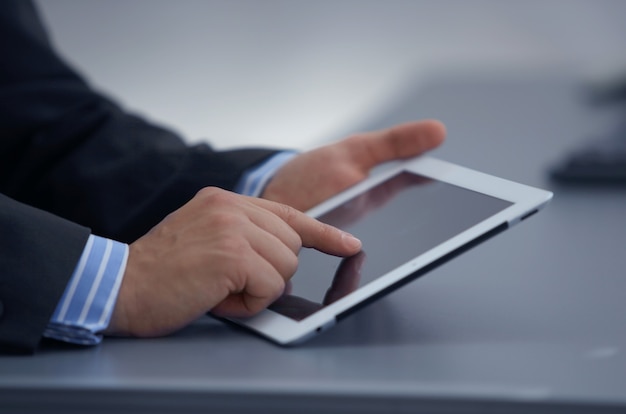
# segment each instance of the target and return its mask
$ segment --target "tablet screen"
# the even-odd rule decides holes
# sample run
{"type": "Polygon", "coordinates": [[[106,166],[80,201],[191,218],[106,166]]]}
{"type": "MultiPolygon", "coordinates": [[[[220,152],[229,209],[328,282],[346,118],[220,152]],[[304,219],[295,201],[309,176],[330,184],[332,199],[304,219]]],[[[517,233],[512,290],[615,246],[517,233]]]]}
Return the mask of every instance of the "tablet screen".
{"type": "Polygon", "coordinates": [[[511,202],[404,171],[373,187],[364,193],[318,217],[319,220],[350,232],[362,241],[363,247],[361,252],[349,258],[339,258],[306,248],[300,251],[298,270],[287,286],[285,294],[269,307],[274,311],[295,320],[300,320],[381,276],[509,206],[511,202]]]}

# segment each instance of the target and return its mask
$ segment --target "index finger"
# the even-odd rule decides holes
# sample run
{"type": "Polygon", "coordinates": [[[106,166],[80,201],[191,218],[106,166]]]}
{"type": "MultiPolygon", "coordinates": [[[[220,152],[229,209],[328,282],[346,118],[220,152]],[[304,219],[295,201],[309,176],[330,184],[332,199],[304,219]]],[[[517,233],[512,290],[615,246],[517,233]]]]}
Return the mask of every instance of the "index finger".
{"type": "Polygon", "coordinates": [[[289,225],[300,237],[302,241],[302,246],[314,248],[317,250],[330,254],[343,257],[353,255],[359,252],[362,246],[361,242],[354,236],[337,228],[319,221],[290,206],[259,198],[251,198],[252,202],[257,205],[268,210],[276,215],[289,225]]]}
{"type": "Polygon", "coordinates": [[[413,157],[439,146],[445,138],[445,127],[441,122],[433,120],[422,121],[402,124],[387,129],[359,134],[346,141],[346,145],[352,146],[349,150],[353,155],[353,159],[364,171],[368,171],[372,168],[384,162],[413,157]]]}

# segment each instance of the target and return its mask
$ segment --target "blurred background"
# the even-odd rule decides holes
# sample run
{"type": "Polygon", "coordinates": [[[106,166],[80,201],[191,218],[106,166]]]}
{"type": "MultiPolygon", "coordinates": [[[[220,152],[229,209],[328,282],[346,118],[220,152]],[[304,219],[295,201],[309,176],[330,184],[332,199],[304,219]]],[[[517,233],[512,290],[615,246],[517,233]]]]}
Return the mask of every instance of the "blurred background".
{"type": "MultiPolygon", "coordinates": [[[[382,126],[397,119],[380,117],[409,99],[420,103],[420,93],[434,83],[452,86],[460,79],[526,79],[578,79],[582,82],[601,82],[623,75],[626,68],[626,0],[316,0],[47,0],[38,2],[58,48],[95,85],[133,110],[179,131],[189,141],[207,140],[219,147],[266,145],[301,149],[339,138],[358,129],[382,126]]],[[[422,105],[403,115],[407,118],[446,117],[428,106],[429,93],[424,93],[422,105]]]]}

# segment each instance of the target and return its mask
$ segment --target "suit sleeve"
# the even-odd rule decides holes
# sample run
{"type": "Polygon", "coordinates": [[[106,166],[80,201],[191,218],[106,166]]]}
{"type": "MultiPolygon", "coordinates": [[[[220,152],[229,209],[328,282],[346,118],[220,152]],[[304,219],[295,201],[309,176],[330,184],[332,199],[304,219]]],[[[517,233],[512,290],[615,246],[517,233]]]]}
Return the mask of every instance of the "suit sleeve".
{"type": "Polygon", "coordinates": [[[0,353],[7,352],[28,353],[34,351],[77,263],[90,233],[88,229],[38,209],[25,205],[0,194],[0,286],[0,353]]]}
{"type": "Polygon", "coordinates": [[[232,189],[245,171],[258,165],[274,154],[273,150],[251,149],[218,152],[207,145],[189,146],[173,132],[127,112],[104,95],[96,91],[54,51],[33,2],[26,0],[1,0],[0,5],[0,54],[4,57],[0,69],[0,351],[33,352],[80,257],[89,233],[129,243],[141,236],[168,214],[189,200],[201,187],[210,186],[232,189]]]}
{"type": "Polygon", "coordinates": [[[11,56],[0,67],[0,192],[20,201],[45,210],[90,228],[96,234],[130,243],[160,221],[163,217],[189,200],[201,187],[214,186],[232,190],[244,171],[259,164],[276,152],[271,150],[247,149],[232,151],[216,151],[206,144],[189,146],[173,132],[125,111],[102,94],[91,89],[85,80],[54,52],[33,3],[22,0],[3,0],[0,4],[0,50],[3,56],[11,56]]]}

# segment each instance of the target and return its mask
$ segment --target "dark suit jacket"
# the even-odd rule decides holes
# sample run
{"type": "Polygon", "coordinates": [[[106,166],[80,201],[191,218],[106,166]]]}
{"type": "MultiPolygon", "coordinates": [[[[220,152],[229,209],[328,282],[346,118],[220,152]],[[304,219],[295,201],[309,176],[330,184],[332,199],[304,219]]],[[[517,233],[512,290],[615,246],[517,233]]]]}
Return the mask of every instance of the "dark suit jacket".
{"type": "Polygon", "coordinates": [[[218,152],[206,145],[188,146],[172,132],[126,112],[106,97],[90,88],[85,80],[55,53],[32,2],[24,0],[0,0],[0,171],[0,351],[33,352],[79,258],[90,231],[95,234],[130,243],[147,231],[166,215],[186,202],[202,187],[211,186],[232,189],[245,169],[253,167],[275,152],[268,150],[253,149],[218,152]]]}

